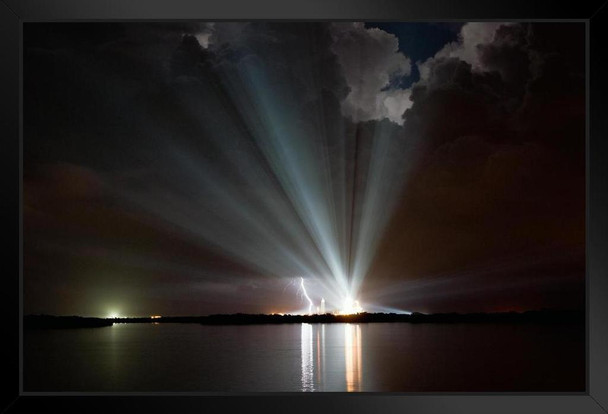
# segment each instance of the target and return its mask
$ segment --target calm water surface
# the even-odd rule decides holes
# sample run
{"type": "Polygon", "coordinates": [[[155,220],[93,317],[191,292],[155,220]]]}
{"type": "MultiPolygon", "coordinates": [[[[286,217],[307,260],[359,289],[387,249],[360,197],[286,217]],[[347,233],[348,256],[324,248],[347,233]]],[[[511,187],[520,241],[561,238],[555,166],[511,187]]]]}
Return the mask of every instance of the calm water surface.
{"type": "Polygon", "coordinates": [[[116,324],[112,327],[68,330],[24,331],[24,391],[200,391],[222,392],[255,391],[370,391],[374,392],[511,391],[584,391],[585,363],[584,327],[565,325],[514,325],[377,323],[373,324],[300,324],[231,326],[204,326],[196,324],[116,324]]]}

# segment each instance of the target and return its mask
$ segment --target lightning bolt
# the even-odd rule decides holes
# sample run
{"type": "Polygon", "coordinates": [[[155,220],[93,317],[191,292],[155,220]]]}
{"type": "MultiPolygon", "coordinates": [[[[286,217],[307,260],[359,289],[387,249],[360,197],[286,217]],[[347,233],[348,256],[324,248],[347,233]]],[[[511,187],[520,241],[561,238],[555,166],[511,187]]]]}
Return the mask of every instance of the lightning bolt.
{"type": "Polygon", "coordinates": [[[308,313],[312,315],[312,311],[313,303],[309,296],[308,295],[304,285],[304,280],[302,276],[301,279],[301,288],[304,295],[305,296],[309,303],[308,313]]]}

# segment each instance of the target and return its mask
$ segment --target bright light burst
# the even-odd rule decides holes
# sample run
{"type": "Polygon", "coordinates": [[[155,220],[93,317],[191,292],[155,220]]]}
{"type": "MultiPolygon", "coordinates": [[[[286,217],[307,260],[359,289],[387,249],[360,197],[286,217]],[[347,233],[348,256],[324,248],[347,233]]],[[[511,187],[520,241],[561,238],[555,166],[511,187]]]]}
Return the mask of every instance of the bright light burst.
{"type": "Polygon", "coordinates": [[[353,300],[352,298],[348,297],[344,299],[344,300],[342,308],[339,310],[338,314],[343,315],[348,315],[355,314],[363,312],[363,308],[360,305],[358,300],[353,300]]]}
{"type": "MultiPolygon", "coordinates": [[[[341,300],[333,300],[334,307],[332,313],[340,315],[350,315],[365,312],[359,301],[351,298],[351,296],[347,295],[341,300]]],[[[300,277],[299,290],[300,294],[305,298],[308,303],[307,314],[312,316],[313,312],[313,309],[316,309],[316,314],[326,314],[326,303],[325,298],[321,298],[320,302],[315,305],[315,303],[309,294],[309,291],[306,287],[304,277],[300,277]]],[[[313,286],[313,297],[315,292],[314,285],[313,286]]],[[[315,294],[319,294],[318,290],[315,294]]]]}
{"type": "MultiPolygon", "coordinates": [[[[315,284],[306,288],[302,277],[299,284],[308,303],[308,314],[325,308],[319,303],[321,296],[326,298],[329,310],[351,313],[363,311],[354,299],[346,305],[344,298],[357,298],[369,271],[381,238],[403,189],[412,154],[402,126],[387,121],[355,126],[346,118],[333,116],[339,108],[327,107],[329,101],[315,71],[307,72],[304,65],[295,65],[304,71],[295,78],[290,65],[275,64],[282,58],[273,48],[257,44],[243,45],[251,55],[235,64],[215,65],[217,74],[178,82],[172,92],[179,98],[179,109],[192,119],[193,130],[206,142],[201,148],[214,147],[213,154],[185,145],[193,137],[180,131],[165,136],[157,134],[148,113],[133,105],[134,115],[148,121],[139,123],[163,150],[163,157],[146,160],[158,168],[171,172],[165,181],[151,183],[136,176],[123,178],[114,188],[116,194],[170,224],[206,249],[216,251],[266,277],[279,278],[303,275],[315,284]],[[307,99],[300,98],[302,90],[307,90],[307,99]]],[[[199,275],[206,280],[225,283],[228,278],[237,281],[245,276],[180,267],[179,271],[199,275]]],[[[137,265],[150,266],[150,262],[141,260],[137,265]]],[[[154,263],[155,268],[174,264],[154,263]]]]}

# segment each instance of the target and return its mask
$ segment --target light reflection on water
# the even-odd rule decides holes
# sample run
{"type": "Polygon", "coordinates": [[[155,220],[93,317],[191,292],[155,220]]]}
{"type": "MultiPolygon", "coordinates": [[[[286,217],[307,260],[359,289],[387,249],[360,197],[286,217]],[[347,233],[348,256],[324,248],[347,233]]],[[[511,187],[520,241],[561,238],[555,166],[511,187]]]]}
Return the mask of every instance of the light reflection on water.
{"type": "Polygon", "coordinates": [[[303,323],[301,327],[301,339],[302,369],[301,373],[302,391],[314,391],[314,377],[313,354],[313,342],[312,325],[305,323],[303,323]]]}
{"type": "Polygon", "coordinates": [[[345,356],[346,387],[348,392],[357,391],[361,390],[362,375],[361,366],[361,331],[359,325],[346,324],[345,327],[345,345],[344,343],[345,356]]]}
{"type": "MultiPolygon", "coordinates": [[[[326,360],[327,356],[325,337],[325,325],[302,324],[301,331],[301,391],[324,391],[327,380],[326,360]]],[[[342,350],[343,355],[341,359],[345,364],[338,369],[332,369],[329,374],[335,378],[330,378],[330,383],[336,383],[337,375],[343,375],[346,391],[351,392],[361,391],[362,380],[361,341],[361,327],[357,324],[344,324],[344,347],[333,347],[330,363],[334,366],[337,358],[342,350]]]]}

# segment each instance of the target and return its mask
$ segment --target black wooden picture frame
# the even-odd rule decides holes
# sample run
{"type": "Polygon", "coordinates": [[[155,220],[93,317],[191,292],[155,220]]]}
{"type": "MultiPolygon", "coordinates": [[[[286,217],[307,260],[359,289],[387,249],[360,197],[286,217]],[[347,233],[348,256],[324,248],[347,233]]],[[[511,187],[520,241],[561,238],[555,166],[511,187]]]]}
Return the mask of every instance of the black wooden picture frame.
{"type": "Polygon", "coordinates": [[[455,2],[451,0],[352,0],[348,1],[222,0],[0,0],[0,121],[2,184],[0,214],[6,243],[1,285],[4,357],[0,370],[4,378],[0,408],[5,412],[264,412],[314,413],[331,412],[362,413],[608,413],[608,223],[608,116],[608,87],[604,40],[608,25],[608,1],[573,2],[540,0],[468,0],[455,2]],[[78,394],[28,394],[23,392],[21,373],[22,222],[21,211],[22,189],[22,98],[22,30],[25,22],[73,21],[256,20],[302,20],[479,21],[584,21],[587,29],[587,189],[587,392],[564,394],[503,393],[403,394],[369,393],[351,395],[326,393],[310,394],[275,393],[204,396],[185,393],[128,395],[78,394]]]}

